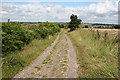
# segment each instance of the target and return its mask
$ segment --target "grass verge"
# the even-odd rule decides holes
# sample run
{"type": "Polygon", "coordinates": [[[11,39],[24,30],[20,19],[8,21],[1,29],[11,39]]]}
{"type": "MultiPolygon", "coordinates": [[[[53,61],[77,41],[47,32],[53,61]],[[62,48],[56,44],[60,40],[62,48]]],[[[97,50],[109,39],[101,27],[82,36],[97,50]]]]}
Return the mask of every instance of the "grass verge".
{"type": "Polygon", "coordinates": [[[2,78],[12,78],[18,71],[22,70],[22,68],[29,65],[29,63],[42,53],[45,49],[46,48],[51,44],[53,43],[57,35],[56,33],[54,36],[49,36],[48,38],[40,40],[33,40],[28,46],[24,47],[25,48],[21,51],[18,51],[3,58],[2,73],[2,78]]]}
{"type": "Polygon", "coordinates": [[[80,78],[117,78],[118,76],[118,46],[117,39],[116,37],[105,32],[94,31],[92,30],[79,29],[68,33],[67,33],[71,40],[74,46],[77,56],[79,66],[78,73],[80,78]]]}

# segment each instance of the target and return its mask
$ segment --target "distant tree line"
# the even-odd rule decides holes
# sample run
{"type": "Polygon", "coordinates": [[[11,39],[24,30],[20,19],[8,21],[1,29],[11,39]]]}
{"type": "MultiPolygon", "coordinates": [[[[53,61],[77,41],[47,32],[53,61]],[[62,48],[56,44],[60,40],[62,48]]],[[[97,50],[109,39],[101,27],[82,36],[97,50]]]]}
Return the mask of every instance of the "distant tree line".
{"type": "Polygon", "coordinates": [[[120,25],[115,25],[111,27],[115,28],[113,29],[120,29],[120,25]]]}
{"type": "Polygon", "coordinates": [[[101,27],[103,26],[94,27],[97,28],[108,29],[120,29],[120,25],[114,25],[110,27],[105,26],[107,27],[101,27]]]}
{"type": "Polygon", "coordinates": [[[91,25],[102,25],[109,26],[113,26],[115,24],[104,24],[96,23],[91,25]]]}

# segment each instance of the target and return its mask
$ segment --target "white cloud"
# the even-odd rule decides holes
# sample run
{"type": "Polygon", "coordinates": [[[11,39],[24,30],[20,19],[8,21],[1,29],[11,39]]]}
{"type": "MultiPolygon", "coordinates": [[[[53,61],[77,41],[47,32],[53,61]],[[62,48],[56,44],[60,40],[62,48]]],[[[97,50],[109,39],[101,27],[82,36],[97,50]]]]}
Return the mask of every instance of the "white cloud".
{"type": "Polygon", "coordinates": [[[1,11],[0,14],[7,14],[7,12],[5,11],[1,11]]]}
{"type": "MultiPolygon", "coordinates": [[[[100,2],[102,0],[4,0],[4,2],[100,2]]],[[[115,1],[119,1],[117,0],[109,0],[114,2],[115,1]]],[[[103,0],[103,2],[105,1],[107,0],[103,0]]]]}
{"type": "Polygon", "coordinates": [[[117,23],[118,19],[117,18],[118,13],[117,10],[118,12],[117,6],[118,6],[117,2],[112,2],[107,0],[103,2],[102,1],[96,4],[91,4],[90,6],[86,7],[66,7],[61,5],[49,4],[38,4],[40,3],[34,4],[19,4],[7,3],[3,3],[3,11],[1,12],[0,13],[1,14],[3,15],[3,21],[7,21],[8,18],[12,19],[10,20],[25,21],[67,21],[71,20],[69,18],[71,14],[75,14],[79,16],[77,17],[83,20],[83,22],[93,22],[91,23],[95,22],[112,23],[117,23]]]}

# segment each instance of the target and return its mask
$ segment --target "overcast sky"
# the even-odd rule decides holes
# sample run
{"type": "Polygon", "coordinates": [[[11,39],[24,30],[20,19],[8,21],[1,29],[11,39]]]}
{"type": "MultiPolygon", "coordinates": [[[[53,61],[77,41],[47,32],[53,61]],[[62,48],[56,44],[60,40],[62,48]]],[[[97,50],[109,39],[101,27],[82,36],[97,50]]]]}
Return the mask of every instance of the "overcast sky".
{"type": "Polygon", "coordinates": [[[27,22],[40,21],[58,22],[67,22],[71,20],[69,18],[71,14],[76,14],[80,20],[81,18],[83,22],[90,23],[109,23],[114,24],[118,23],[118,1],[116,0],[83,0],[75,0],[73,3],[73,0],[65,0],[64,1],[60,0],[48,0],[43,2],[43,0],[4,0],[4,2],[2,2],[2,10],[0,10],[0,16],[2,16],[2,20],[0,20],[0,22],[3,21],[7,21],[7,19],[11,19],[11,21],[23,21],[27,22]]]}

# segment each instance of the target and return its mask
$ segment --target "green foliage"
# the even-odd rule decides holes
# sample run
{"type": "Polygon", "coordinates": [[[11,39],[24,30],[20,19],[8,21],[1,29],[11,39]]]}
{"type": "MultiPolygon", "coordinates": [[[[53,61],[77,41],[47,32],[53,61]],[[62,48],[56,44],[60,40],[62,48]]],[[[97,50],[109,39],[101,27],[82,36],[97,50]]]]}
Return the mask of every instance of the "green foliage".
{"type": "Polygon", "coordinates": [[[100,26],[96,27],[95,28],[108,29],[120,29],[120,25],[111,25],[111,27],[108,26],[110,25],[106,25],[105,27],[100,26]]]}
{"type": "Polygon", "coordinates": [[[60,28],[68,29],[68,24],[67,23],[65,24],[58,24],[60,28]]]}
{"type": "Polygon", "coordinates": [[[79,27],[79,24],[83,21],[81,19],[77,19],[77,15],[72,14],[70,17],[71,21],[69,23],[69,28],[71,28],[70,32],[71,31],[72,31],[79,27]]]}
{"type": "Polygon", "coordinates": [[[59,24],[60,29],[61,28],[62,28],[66,27],[62,24],[59,24]]]}
{"type": "MultiPolygon", "coordinates": [[[[34,36],[36,39],[40,39],[43,38],[43,39],[47,37],[49,35],[53,35],[58,32],[60,31],[60,29],[58,25],[53,23],[45,22],[46,23],[41,23],[37,26],[32,28],[32,30],[35,32],[34,36]]],[[[31,27],[32,27],[32,26],[31,25],[31,27]]]]}
{"type": "Polygon", "coordinates": [[[18,22],[19,23],[11,22],[6,22],[8,23],[3,23],[2,28],[2,41],[3,45],[2,46],[2,51],[4,55],[9,54],[7,53],[11,53],[17,50],[21,50],[23,46],[28,44],[34,39],[44,39],[48,36],[50,35],[54,35],[56,33],[60,31],[60,29],[58,25],[53,23],[45,22],[46,23],[41,23],[37,26],[28,26],[28,28],[24,26],[23,26],[18,22]]]}
{"type": "Polygon", "coordinates": [[[120,25],[114,25],[113,28],[118,29],[120,29],[120,25]]]}
{"type": "Polygon", "coordinates": [[[15,22],[9,23],[10,22],[6,23],[3,23],[2,28],[2,52],[5,56],[7,53],[14,52],[16,50],[20,50],[24,45],[29,44],[32,39],[31,34],[30,32],[29,32],[25,29],[18,23],[13,23],[15,22]]]}
{"type": "Polygon", "coordinates": [[[40,25],[33,26],[27,25],[29,26],[23,26],[19,23],[12,22],[8,22],[6,23],[2,23],[2,51],[3,55],[2,66],[2,73],[3,73],[2,77],[5,78],[10,78],[14,76],[18,71],[29,64],[31,60],[35,59],[38,55],[44,51],[44,49],[54,41],[57,35],[55,33],[59,32],[60,30],[59,26],[56,24],[47,22],[43,23],[38,24],[40,25]],[[21,50],[23,51],[20,51],[21,50]]]}
{"type": "Polygon", "coordinates": [[[84,28],[88,28],[88,24],[87,26],[86,24],[84,28]]]}
{"type": "Polygon", "coordinates": [[[56,33],[54,36],[49,37],[45,39],[39,40],[37,39],[31,41],[33,42],[29,42],[31,43],[24,47],[24,50],[20,51],[13,52],[15,53],[13,54],[9,54],[3,58],[1,59],[3,59],[2,62],[3,63],[2,66],[2,78],[11,78],[20,70],[24,67],[29,65],[32,60],[33,60],[43,52],[47,46],[48,46],[56,39],[57,35],[56,33]]]}

